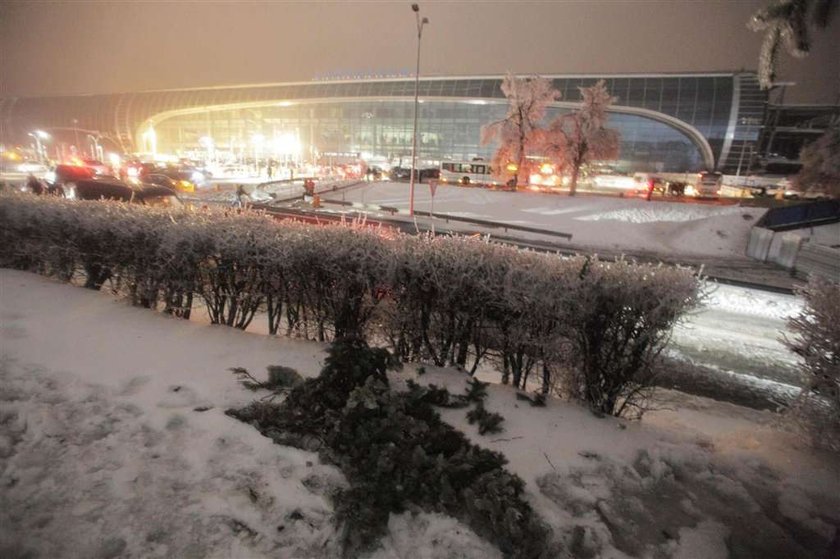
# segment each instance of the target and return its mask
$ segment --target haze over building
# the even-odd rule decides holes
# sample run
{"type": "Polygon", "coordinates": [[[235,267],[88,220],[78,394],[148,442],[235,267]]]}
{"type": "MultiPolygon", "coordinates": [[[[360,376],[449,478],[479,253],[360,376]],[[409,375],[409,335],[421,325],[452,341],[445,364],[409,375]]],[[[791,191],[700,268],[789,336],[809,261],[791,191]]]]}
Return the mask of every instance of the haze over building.
{"type": "MultiPolygon", "coordinates": [[[[375,75],[413,72],[416,31],[408,2],[283,2],[269,3],[131,2],[5,2],[0,5],[0,97],[129,92],[157,89],[303,81],[319,77],[375,75]]],[[[745,28],[750,15],[771,0],[575,2],[532,2],[514,0],[503,2],[424,2],[420,7],[430,20],[423,37],[422,74],[428,76],[494,75],[507,73],[590,74],[735,71],[755,69],[762,36],[745,28]]],[[[798,61],[783,55],[780,79],[798,83],[786,93],[788,102],[836,103],[840,87],[840,28],[836,25],[814,35],[812,55],[798,61]]]]}

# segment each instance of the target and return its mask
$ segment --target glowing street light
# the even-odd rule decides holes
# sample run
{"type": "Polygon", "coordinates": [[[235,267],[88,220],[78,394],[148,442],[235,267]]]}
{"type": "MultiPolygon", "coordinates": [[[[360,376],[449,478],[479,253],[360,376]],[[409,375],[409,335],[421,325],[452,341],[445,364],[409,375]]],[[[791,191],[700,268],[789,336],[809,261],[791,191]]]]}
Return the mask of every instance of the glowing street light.
{"type": "Polygon", "coordinates": [[[209,164],[215,161],[215,144],[213,139],[209,136],[202,136],[199,140],[199,145],[205,149],[206,153],[206,162],[209,164]]]}
{"type": "Polygon", "coordinates": [[[142,135],[144,146],[144,151],[148,151],[152,153],[153,157],[157,155],[157,136],[154,127],[150,126],[142,135]]]}
{"type": "Polygon", "coordinates": [[[412,156],[409,195],[410,200],[409,205],[409,215],[414,215],[414,193],[415,187],[416,161],[417,128],[418,110],[419,79],[420,63],[420,48],[423,28],[429,21],[427,17],[420,18],[419,13],[419,5],[415,3],[410,6],[415,15],[417,28],[417,50],[415,80],[414,105],[413,130],[412,139],[412,156]]]}
{"type": "Polygon", "coordinates": [[[42,140],[46,140],[50,138],[50,135],[46,132],[42,130],[36,130],[27,134],[34,138],[36,143],[36,151],[38,158],[39,163],[44,163],[44,151],[43,147],[42,140]]]}
{"type": "Polygon", "coordinates": [[[257,174],[259,174],[260,165],[259,161],[262,151],[263,146],[265,142],[265,136],[261,134],[254,134],[251,138],[251,142],[253,146],[254,150],[254,164],[257,174]]]}
{"type": "Polygon", "coordinates": [[[72,121],[74,127],[75,135],[75,145],[76,149],[79,149],[79,135],[78,120],[74,118],[72,121]]]}

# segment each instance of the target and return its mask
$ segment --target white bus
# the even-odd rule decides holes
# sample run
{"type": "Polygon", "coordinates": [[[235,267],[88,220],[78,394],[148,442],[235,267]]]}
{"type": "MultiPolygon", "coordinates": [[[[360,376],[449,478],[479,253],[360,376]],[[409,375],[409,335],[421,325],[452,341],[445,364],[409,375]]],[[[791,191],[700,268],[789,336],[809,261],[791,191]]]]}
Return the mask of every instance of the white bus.
{"type": "Polygon", "coordinates": [[[440,167],[440,181],[444,183],[466,185],[476,184],[477,185],[497,185],[501,183],[492,176],[491,168],[489,162],[484,160],[474,160],[470,161],[442,161],[440,167]]]}

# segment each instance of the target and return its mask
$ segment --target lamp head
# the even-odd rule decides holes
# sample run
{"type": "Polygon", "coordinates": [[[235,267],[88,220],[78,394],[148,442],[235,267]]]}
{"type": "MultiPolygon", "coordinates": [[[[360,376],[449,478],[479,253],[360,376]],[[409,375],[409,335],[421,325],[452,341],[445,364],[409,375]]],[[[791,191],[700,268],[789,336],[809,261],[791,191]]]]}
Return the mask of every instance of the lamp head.
{"type": "Polygon", "coordinates": [[[417,12],[419,12],[419,5],[416,3],[414,3],[411,5],[412,11],[417,12]]]}

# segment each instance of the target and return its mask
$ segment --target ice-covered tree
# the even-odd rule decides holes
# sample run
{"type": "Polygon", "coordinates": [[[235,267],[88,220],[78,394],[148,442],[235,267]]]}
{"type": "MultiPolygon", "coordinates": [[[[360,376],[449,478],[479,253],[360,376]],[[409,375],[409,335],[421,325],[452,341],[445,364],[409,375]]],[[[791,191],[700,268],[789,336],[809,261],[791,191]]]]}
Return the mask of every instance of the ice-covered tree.
{"type": "Polygon", "coordinates": [[[794,337],[783,340],[789,349],[802,356],[802,367],[808,379],[808,386],[794,412],[810,431],[817,444],[831,448],[840,449],[840,283],[812,275],[807,286],[800,289],[799,293],[804,299],[804,309],[796,316],[789,319],[788,326],[794,337]],[[826,405],[807,406],[808,399],[814,397],[821,399],[826,405]]]}
{"type": "Polygon", "coordinates": [[[581,167],[594,161],[615,159],[619,153],[620,134],[615,130],[607,127],[608,108],[617,99],[610,95],[603,80],[590,87],[581,87],[582,105],[576,110],[559,116],[541,133],[538,141],[542,153],[559,167],[571,172],[570,181],[570,194],[574,196],[581,167]]]}
{"type": "Polygon", "coordinates": [[[764,31],[765,35],[762,43],[759,60],[758,77],[762,88],[769,89],[773,84],[778,66],[779,53],[782,47],[790,54],[796,57],[804,57],[809,53],[811,44],[810,33],[811,26],[821,29],[827,27],[838,8],[840,0],[779,0],[755,13],[747,24],[752,31],[764,31]]]}
{"type": "Polygon", "coordinates": [[[793,181],[798,190],[825,193],[833,197],[840,197],[840,124],[826,131],[821,137],[804,148],[801,153],[802,168],[793,181]]]}
{"type": "Polygon", "coordinates": [[[560,98],[560,92],[555,89],[549,79],[538,76],[518,77],[507,74],[500,87],[510,103],[505,118],[482,127],[481,143],[485,145],[495,140],[499,145],[492,159],[491,165],[495,171],[496,176],[505,176],[508,165],[512,163],[516,165],[515,178],[517,184],[525,183],[529,175],[526,157],[533,146],[535,134],[549,104],[560,98]]]}

